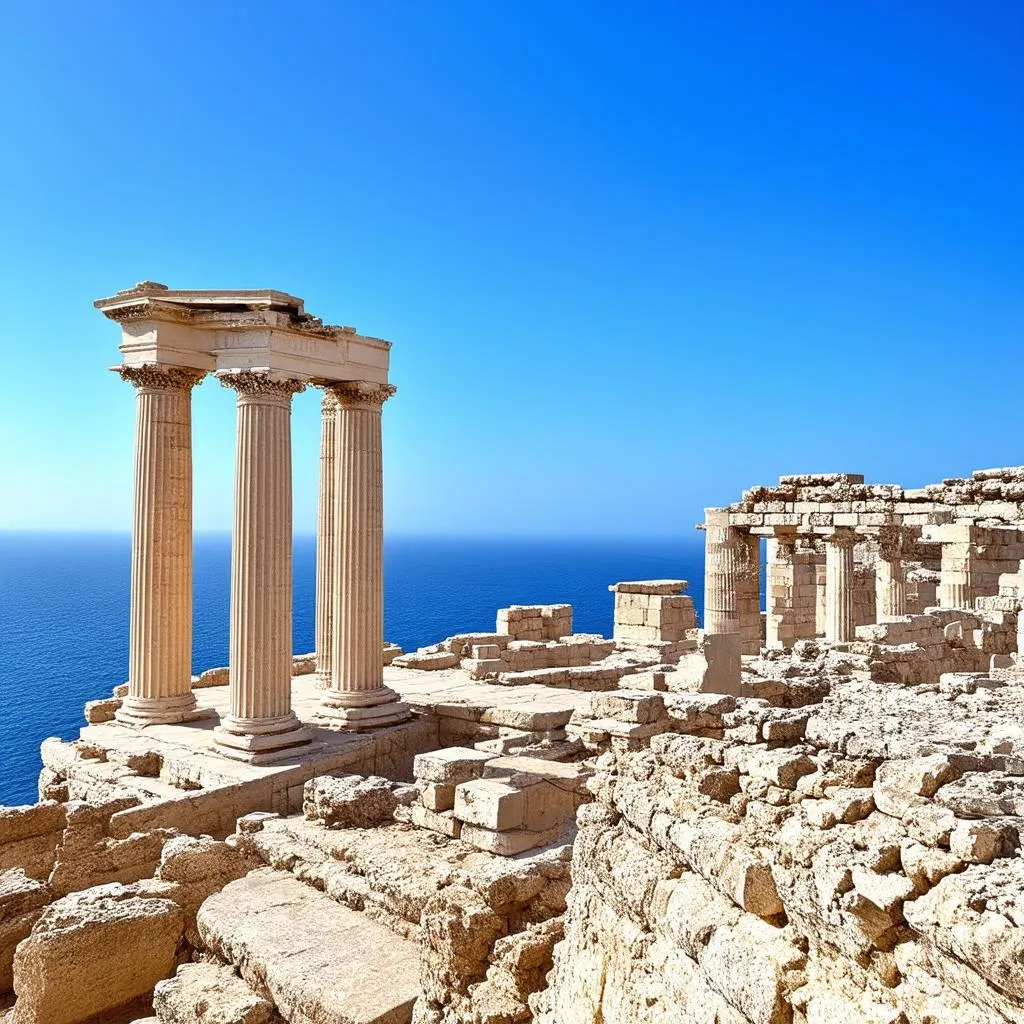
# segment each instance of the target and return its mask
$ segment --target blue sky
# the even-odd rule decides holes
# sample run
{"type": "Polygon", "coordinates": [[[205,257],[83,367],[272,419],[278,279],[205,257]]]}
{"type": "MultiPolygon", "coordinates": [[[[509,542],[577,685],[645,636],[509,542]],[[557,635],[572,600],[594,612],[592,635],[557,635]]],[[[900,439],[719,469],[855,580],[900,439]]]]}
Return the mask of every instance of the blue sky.
{"type": "MultiPolygon", "coordinates": [[[[180,287],[275,287],[303,296],[311,313],[393,340],[392,378],[401,390],[385,409],[387,528],[397,533],[674,535],[690,531],[703,509],[786,472],[845,470],[911,486],[985,466],[1024,463],[1024,6],[1017,2],[532,2],[186,3],[8,4],[0,54],[4,158],[0,163],[0,344],[5,386],[0,411],[0,528],[126,529],[130,521],[133,391],[104,368],[117,360],[118,331],[90,303],[145,278],[180,287]]],[[[209,381],[195,392],[195,527],[226,530],[231,520],[234,413],[230,393],[209,381]]],[[[319,402],[310,392],[295,399],[295,529],[314,528],[319,402]]]]}

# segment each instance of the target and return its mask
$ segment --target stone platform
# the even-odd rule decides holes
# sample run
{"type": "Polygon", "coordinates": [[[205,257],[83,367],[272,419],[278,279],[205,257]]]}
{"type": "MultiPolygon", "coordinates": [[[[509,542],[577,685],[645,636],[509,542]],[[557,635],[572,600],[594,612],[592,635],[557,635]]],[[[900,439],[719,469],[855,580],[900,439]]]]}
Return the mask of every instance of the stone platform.
{"type": "Polygon", "coordinates": [[[290,813],[301,809],[303,784],[315,776],[345,771],[411,780],[414,755],[450,744],[500,739],[504,733],[533,733],[540,737],[564,728],[575,710],[588,704],[590,693],[532,685],[511,688],[475,681],[462,669],[425,672],[388,666],[384,682],[415,710],[411,721],[372,732],[347,732],[318,717],[320,690],[312,673],[293,677],[291,698],[296,717],[314,734],[311,744],[293,749],[273,764],[253,765],[222,756],[213,744],[213,731],[229,707],[228,685],[195,689],[199,717],[191,722],[135,728],[113,721],[83,727],[78,746],[53,739],[44,743],[42,795],[102,802],[122,797],[126,791],[138,796],[139,804],[115,813],[114,832],[145,829],[157,821],[215,835],[229,835],[238,816],[258,809],[290,813]],[[62,792],[45,794],[47,769],[64,777],[62,792]]]}

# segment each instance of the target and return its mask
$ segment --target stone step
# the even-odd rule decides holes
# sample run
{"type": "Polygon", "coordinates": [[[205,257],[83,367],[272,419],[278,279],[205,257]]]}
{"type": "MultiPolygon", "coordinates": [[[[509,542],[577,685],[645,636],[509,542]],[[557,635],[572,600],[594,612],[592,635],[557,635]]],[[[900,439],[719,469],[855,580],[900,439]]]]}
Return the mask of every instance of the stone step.
{"type": "Polygon", "coordinates": [[[419,953],[418,946],[283,872],[268,868],[255,871],[208,898],[198,913],[198,929],[205,946],[223,962],[232,965],[253,989],[270,995],[287,1024],[410,1024],[419,988],[419,953]]]}

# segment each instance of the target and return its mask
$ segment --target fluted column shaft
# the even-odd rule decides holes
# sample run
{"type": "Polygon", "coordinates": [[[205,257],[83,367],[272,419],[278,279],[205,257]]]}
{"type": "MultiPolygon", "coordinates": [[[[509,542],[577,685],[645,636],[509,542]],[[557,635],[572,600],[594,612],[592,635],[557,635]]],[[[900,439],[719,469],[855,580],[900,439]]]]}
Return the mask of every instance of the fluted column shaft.
{"type": "Polygon", "coordinates": [[[270,374],[246,371],[221,375],[222,383],[238,392],[234,527],[233,534],[229,658],[230,714],[214,733],[222,752],[248,760],[259,760],[280,749],[309,741],[309,734],[301,729],[291,706],[292,630],[292,517],[290,420],[292,395],[304,387],[295,381],[274,379],[270,374]]]}
{"type": "Polygon", "coordinates": [[[383,497],[381,420],[382,404],[396,391],[392,386],[352,382],[328,386],[337,401],[335,521],[332,622],[331,685],[321,696],[321,712],[350,728],[374,728],[408,718],[409,710],[383,682],[383,497]]]}
{"type": "Polygon", "coordinates": [[[183,721],[193,714],[196,702],[191,689],[192,625],[192,498],[191,389],[203,377],[203,372],[179,368],[120,366],[115,369],[137,389],[134,498],[133,503],[129,676],[129,691],[115,715],[121,723],[140,726],[183,721]]]}
{"type": "Polygon", "coordinates": [[[900,558],[890,559],[883,558],[878,561],[876,569],[877,577],[877,602],[879,620],[906,615],[905,590],[903,568],[900,558]]]}
{"type": "Polygon", "coordinates": [[[944,535],[941,548],[940,581],[937,594],[939,606],[945,608],[972,609],[974,605],[976,595],[974,577],[975,562],[979,532],[972,524],[952,524],[942,528],[944,535]]]}
{"type": "Polygon", "coordinates": [[[742,567],[743,555],[739,531],[728,525],[728,514],[714,514],[709,511],[706,518],[705,541],[706,545],[705,566],[704,632],[710,634],[739,633],[739,575],[742,567]]]}
{"type": "Polygon", "coordinates": [[[876,565],[876,596],[877,620],[881,622],[889,618],[906,615],[905,589],[902,559],[902,532],[899,525],[888,525],[879,530],[879,556],[876,565]]]}
{"type": "Polygon", "coordinates": [[[331,392],[325,392],[321,406],[322,411],[317,530],[316,605],[315,636],[317,682],[321,688],[330,687],[332,677],[334,568],[336,557],[336,530],[335,515],[337,478],[336,457],[338,422],[338,400],[331,392]]]}
{"type": "Polygon", "coordinates": [[[826,539],[825,639],[834,642],[848,642],[855,639],[855,627],[853,611],[854,551],[856,536],[852,530],[840,529],[826,539]]]}

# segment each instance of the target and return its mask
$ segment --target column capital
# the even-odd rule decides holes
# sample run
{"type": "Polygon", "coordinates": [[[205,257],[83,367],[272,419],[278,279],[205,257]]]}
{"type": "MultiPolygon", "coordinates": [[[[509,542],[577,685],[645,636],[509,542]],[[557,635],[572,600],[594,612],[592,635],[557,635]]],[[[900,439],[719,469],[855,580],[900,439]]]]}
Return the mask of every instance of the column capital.
{"type": "Polygon", "coordinates": [[[234,390],[238,393],[239,401],[246,400],[261,402],[288,402],[293,394],[305,391],[305,383],[292,379],[282,377],[268,371],[258,370],[219,370],[215,375],[223,386],[234,390]]]}
{"type": "Polygon", "coordinates": [[[773,532],[769,540],[773,540],[778,548],[788,549],[791,553],[795,550],[797,538],[797,532],[796,527],[785,526],[781,527],[772,527],[773,532]]]}
{"type": "Polygon", "coordinates": [[[121,364],[110,368],[124,380],[136,387],[154,390],[189,390],[201,381],[205,375],[205,371],[189,368],[150,364],[139,366],[130,366],[121,364]]]}
{"type": "Polygon", "coordinates": [[[881,527],[878,534],[879,552],[880,558],[885,561],[895,561],[900,558],[902,551],[902,527],[897,524],[888,524],[881,527]]]}
{"type": "Polygon", "coordinates": [[[857,543],[858,537],[852,528],[846,527],[838,527],[832,534],[825,537],[826,543],[841,548],[851,548],[857,543]]]}
{"type": "Polygon", "coordinates": [[[338,404],[345,408],[365,408],[370,409],[382,407],[383,403],[397,392],[397,387],[389,384],[377,384],[359,381],[346,381],[342,382],[328,382],[323,385],[326,394],[333,395],[338,404]]]}

